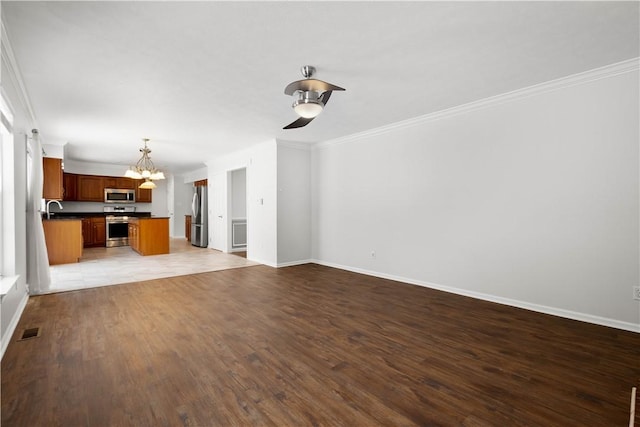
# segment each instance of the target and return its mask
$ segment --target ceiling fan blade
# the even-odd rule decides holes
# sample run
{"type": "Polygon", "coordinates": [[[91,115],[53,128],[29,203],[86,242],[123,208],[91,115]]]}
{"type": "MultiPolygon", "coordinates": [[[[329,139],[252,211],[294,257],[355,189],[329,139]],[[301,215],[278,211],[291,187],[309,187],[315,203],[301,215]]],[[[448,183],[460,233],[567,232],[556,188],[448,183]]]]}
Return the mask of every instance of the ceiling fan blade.
{"type": "Polygon", "coordinates": [[[288,95],[293,95],[297,91],[314,91],[318,92],[331,91],[337,90],[344,91],[345,89],[340,87],[320,80],[314,79],[305,79],[303,80],[295,81],[286,86],[284,93],[288,95]]]}
{"type": "Polygon", "coordinates": [[[331,95],[332,91],[331,90],[327,90],[329,91],[326,91],[320,95],[319,100],[325,105],[326,105],[331,95]]]}
{"type": "Polygon", "coordinates": [[[282,129],[290,129],[299,128],[305,126],[315,118],[316,117],[308,118],[301,117],[297,119],[297,120],[286,126],[282,129]]]}

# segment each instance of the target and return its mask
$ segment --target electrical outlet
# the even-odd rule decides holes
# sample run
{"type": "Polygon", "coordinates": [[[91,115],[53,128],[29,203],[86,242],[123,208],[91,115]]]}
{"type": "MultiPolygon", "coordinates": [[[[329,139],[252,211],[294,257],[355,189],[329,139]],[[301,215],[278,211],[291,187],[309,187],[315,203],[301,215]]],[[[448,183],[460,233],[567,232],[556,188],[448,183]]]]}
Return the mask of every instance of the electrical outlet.
{"type": "Polygon", "coordinates": [[[376,253],[375,251],[371,251],[371,258],[375,258],[376,257],[376,253]]]}
{"type": "Polygon", "coordinates": [[[640,300],[640,286],[637,286],[633,287],[633,299],[636,300],[640,300]]]}

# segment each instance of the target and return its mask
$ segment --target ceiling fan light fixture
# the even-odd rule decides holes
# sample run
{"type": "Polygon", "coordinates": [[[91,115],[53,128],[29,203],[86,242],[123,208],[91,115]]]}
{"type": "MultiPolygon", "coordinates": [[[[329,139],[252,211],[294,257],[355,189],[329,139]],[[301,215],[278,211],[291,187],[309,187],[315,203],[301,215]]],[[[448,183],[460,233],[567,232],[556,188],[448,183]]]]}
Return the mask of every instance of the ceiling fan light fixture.
{"type": "Polygon", "coordinates": [[[305,101],[307,102],[296,101],[293,107],[295,112],[300,116],[306,118],[313,118],[320,114],[323,110],[322,104],[318,101],[305,101]]]}
{"type": "Polygon", "coordinates": [[[315,67],[306,65],[301,68],[302,75],[305,79],[292,82],[285,87],[284,94],[294,97],[293,107],[294,111],[299,117],[293,122],[282,129],[294,129],[303,127],[307,125],[321,113],[330,98],[333,91],[343,91],[346,89],[318,79],[312,78],[315,73],[315,67]]]}
{"type": "Polygon", "coordinates": [[[300,116],[306,118],[313,118],[319,115],[323,110],[324,104],[318,99],[318,95],[312,91],[301,92],[300,96],[293,104],[294,111],[300,116]]]}

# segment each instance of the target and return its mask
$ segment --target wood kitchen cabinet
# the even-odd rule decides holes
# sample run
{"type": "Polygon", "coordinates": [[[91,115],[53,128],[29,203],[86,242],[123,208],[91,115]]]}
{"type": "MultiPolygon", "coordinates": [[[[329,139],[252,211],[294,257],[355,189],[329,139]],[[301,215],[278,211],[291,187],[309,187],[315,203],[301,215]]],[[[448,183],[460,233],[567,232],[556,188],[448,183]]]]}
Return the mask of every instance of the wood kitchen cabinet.
{"type": "Polygon", "coordinates": [[[78,201],[85,201],[104,202],[104,177],[91,175],[78,175],[77,179],[78,201]]]}
{"type": "Polygon", "coordinates": [[[95,217],[91,218],[91,222],[93,230],[93,241],[96,246],[106,246],[106,222],[104,217],[95,217]]]}
{"type": "Polygon", "coordinates": [[[49,264],[53,265],[79,262],[82,252],[83,245],[82,240],[82,229],[80,220],[64,220],[43,220],[43,226],[48,256],[49,264]]]}
{"type": "Polygon", "coordinates": [[[134,189],[137,188],[136,181],[130,178],[122,177],[104,177],[104,188],[125,189],[134,189]]]}
{"type": "Polygon", "coordinates": [[[82,219],[82,234],[84,241],[84,247],[106,246],[106,223],[104,217],[91,217],[82,219]]]}
{"type": "Polygon", "coordinates": [[[191,240],[191,230],[192,216],[190,215],[185,215],[185,234],[186,240],[190,242],[191,240]]]}
{"type": "Polygon", "coordinates": [[[152,190],[150,189],[143,189],[139,188],[139,185],[144,181],[138,181],[136,187],[136,202],[145,203],[151,203],[152,201],[152,190]]]}
{"type": "Polygon", "coordinates": [[[149,255],[168,254],[170,249],[169,232],[169,218],[134,218],[129,220],[129,243],[132,249],[142,255],[149,255]]]}
{"type": "Polygon", "coordinates": [[[64,198],[61,196],[60,200],[75,201],[100,202],[104,202],[104,188],[125,189],[136,189],[136,202],[145,203],[152,203],[152,190],[138,188],[143,181],[122,177],[101,176],[93,175],[71,174],[65,173],[63,178],[64,186],[63,194],[64,198]]]}
{"type": "Polygon", "coordinates": [[[47,200],[63,200],[63,178],[62,159],[45,157],[43,160],[43,198],[47,200]]]}
{"type": "Polygon", "coordinates": [[[139,243],[138,222],[135,220],[131,220],[128,224],[128,232],[129,244],[131,248],[137,252],[139,251],[139,243]]]}
{"type": "Polygon", "coordinates": [[[74,201],[78,200],[77,175],[69,173],[63,173],[63,201],[74,201]]]}

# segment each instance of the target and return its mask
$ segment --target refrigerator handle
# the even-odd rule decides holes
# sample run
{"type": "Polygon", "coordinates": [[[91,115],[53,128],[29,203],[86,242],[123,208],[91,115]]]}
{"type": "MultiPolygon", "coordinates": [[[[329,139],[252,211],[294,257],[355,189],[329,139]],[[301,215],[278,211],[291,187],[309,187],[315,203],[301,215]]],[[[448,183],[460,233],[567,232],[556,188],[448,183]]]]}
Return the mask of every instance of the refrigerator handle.
{"type": "Polygon", "coordinates": [[[194,219],[198,216],[199,212],[198,194],[196,193],[193,194],[192,205],[192,212],[194,219]]]}

